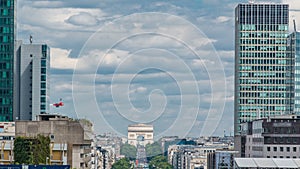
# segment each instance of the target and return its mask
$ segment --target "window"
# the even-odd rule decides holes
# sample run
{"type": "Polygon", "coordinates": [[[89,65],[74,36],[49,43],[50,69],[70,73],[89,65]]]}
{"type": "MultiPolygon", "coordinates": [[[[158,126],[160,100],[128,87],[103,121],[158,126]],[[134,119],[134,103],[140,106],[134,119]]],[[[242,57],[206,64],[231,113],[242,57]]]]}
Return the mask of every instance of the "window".
{"type": "Polygon", "coordinates": [[[275,151],[277,151],[277,147],[273,147],[273,151],[277,152],[275,151]]]}
{"type": "Polygon", "coordinates": [[[283,147],[280,147],[280,151],[283,152],[283,147]]]}
{"type": "Polygon", "coordinates": [[[46,81],[46,75],[41,75],[41,81],[46,81]]]}
{"type": "Polygon", "coordinates": [[[267,151],[270,151],[270,147],[267,147],[267,151]]]}
{"type": "Polygon", "coordinates": [[[289,152],[290,152],[290,147],[286,147],[286,151],[289,152]]]}
{"type": "Polygon", "coordinates": [[[46,74],[46,68],[41,68],[41,72],[42,74],[46,74]]]}
{"type": "Polygon", "coordinates": [[[46,83],[44,82],[41,83],[41,88],[46,88],[46,83]]]}
{"type": "Polygon", "coordinates": [[[297,151],[297,147],[293,147],[293,152],[296,152],[297,151]]]}
{"type": "Polygon", "coordinates": [[[46,95],[46,90],[41,90],[41,95],[44,96],[46,95]]]}

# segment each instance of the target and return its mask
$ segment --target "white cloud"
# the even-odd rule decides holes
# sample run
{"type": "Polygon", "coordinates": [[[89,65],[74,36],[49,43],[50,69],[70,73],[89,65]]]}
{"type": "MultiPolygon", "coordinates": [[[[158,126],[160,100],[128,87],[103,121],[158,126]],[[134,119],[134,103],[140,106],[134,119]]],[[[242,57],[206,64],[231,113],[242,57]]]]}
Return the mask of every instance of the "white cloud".
{"type": "Polygon", "coordinates": [[[61,69],[69,69],[73,70],[74,69],[77,62],[77,59],[73,58],[70,58],[69,55],[71,51],[71,50],[62,49],[58,48],[51,48],[50,55],[51,53],[50,60],[50,64],[52,68],[61,69]]]}
{"type": "Polygon", "coordinates": [[[67,22],[77,26],[94,26],[98,24],[98,21],[96,17],[91,15],[90,13],[84,12],[80,12],[80,13],[69,17],[66,21],[67,22]]]}
{"type": "Polygon", "coordinates": [[[217,22],[215,23],[221,23],[226,22],[232,19],[232,17],[226,16],[221,16],[217,17],[215,21],[217,22]]]}

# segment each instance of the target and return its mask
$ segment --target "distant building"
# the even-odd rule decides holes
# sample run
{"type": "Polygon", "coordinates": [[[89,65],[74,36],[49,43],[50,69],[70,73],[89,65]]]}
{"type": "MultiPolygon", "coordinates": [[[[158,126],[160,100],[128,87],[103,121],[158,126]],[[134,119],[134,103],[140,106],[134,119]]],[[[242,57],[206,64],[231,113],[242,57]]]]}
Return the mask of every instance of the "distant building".
{"type": "Polygon", "coordinates": [[[227,149],[229,145],[223,145],[219,144],[215,145],[214,144],[210,145],[170,145],[168,149],[168,162],[174,167],[172,168],[181,169],[211,169],[213,168],[208,168],[208,162],[209,164],[208,158],[210,154],[214,153],[218,150],[223,149],[227,149]]]}
{"type": "Polygon", "coordinates": [[[37,117],[37,121],[15,121],[15,127],[16,137],[20,136],[31,137],[35,137],[39,134],[50,137],[51,142],[50,149],[50,164],[55,165],[69,164],[73,168],[83,169],[84,168],[90,168],[91,162],[91,144],[93,139],[92,132],[92,124],[86,120],[76,120],[70,119],[65,116],[56,115],[42,114],[37,117]]]}
{"type": "Polygon", "coordinates": [[[14,160],[14,153],[13,153],[15,134],[15,122],[0,122],[0,145],[1,149],[0,154],[0,164],[13,164],[14,160]]]}
{"type": "Polygon", "coordinates": [[[49,111],[49,104],[50,106],[49,97],[49,82],[50,54],[50,50],[48,46],[44,44],[22,44],[22,41],[18,41],[16,49],[16,64],[15,85],[17,85],[16,94],[17,98],[15,102],[16,108],[14,118],[16,120],[35,120],[36,116],[40,114],[44,114],[49,111]]]}
{"type": "Polygon", "coordinates": [[[242,135],[241,135],[243,147],[241,153],[242,157],[265,158],[300,158],[300,122],[300,116],[294,115],[286,115],[284,116],[272,117],[255,120],[254,121],[242,124],[242,135]]]}
{"type": "Polygon", "coordinates": [[[234,166],[234,159],[238,153],[237,151],[225,150],[217,150],[214,152],[208,153],[207,158],[207,168],[210,169],[232,169],[234,166]]]}
{"type": "Polygon", "coordinates": [[[136,146],[139,144],[142,145],[152,144],[154,142],[153,125],[141,124],[136,124],[132,125],[129,125],[128,128],[128,144],[130,144],[136,146]]]}

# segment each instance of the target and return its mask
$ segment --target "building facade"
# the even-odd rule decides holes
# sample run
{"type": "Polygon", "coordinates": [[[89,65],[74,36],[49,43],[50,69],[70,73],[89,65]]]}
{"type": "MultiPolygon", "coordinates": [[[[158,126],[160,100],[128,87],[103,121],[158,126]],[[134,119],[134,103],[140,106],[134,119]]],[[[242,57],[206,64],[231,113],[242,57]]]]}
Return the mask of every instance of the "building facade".
{"type": "Polygon", "coordinates": [[[15,95],[14,96],[16,87],[14,83],[15,58],[15,46],[16,28],[15,30],[16,24],[16,2],[13,0],[2,0],[0,3],[0,61],[0,121],[13,121],[14,105],[14,99],[17,99],[15,95]]]}
{"type": "Polygon", "coordinates": [[[300,114],[300,32],[297,32],[296,29],[296,25],[295,28],[294,32],[290,34],[287,40],[287,53],[288,57],[293,58],[294,58],[294,91],[295,95],[294,106],[294,111],[296,114],[300,114]]]}
{"type": "Polygon", "coordinates": [[[0,164],[13,164],[14,162],[14,153],[13,153],[15,134],[15,122],[0,122],[0,145],[1,149],[0,154],[0,164]]]}
{"type": "Polygon", "coordinates": [[[246,122],[259,118],[264,117],[293,113],[293,97],[294,97],[292,69],[293,65],[293,58],[289,58],[286,53],[286,39],[288,35],[289,13],[289,6],[285,4],[261,4],[250,3],[246,4],[239,4],[235,10],[235,90],[234,113],[234,131],[235,135],[239,135],[241,128],[240,124],[246,122]]]}
{"type": "Polygon", "coordinates": [[[91,159],[92,161],[91,152],[92,154],[91,144],[93,140],[91,133],[92,133],[92,124],[86,120],[76,120],[70,119],[65,116],[44,114],[38,115],[37,121],[15,121],[15,133],[16,137],[20,136],[27,137],[35,137],[39,134],[41,135],[50,137],[50,154],[49,161],[51,165],[64,165],[68,164],[73,168],[83,169],[87,168],[91,168],[91,159]]]}
{"type": "Polygon", "coordinates": [[[242,157],[257,158],[300,158],[300,116],[296,115],[284,115],[286,116],[273,117],[260,119],[245,123],[242,126],[242,136],[244,141],[243,143],[245,146],[242,152],[242,157]]]}
{"type": "Polygon", "coordinates": [[[153,129],[153,125],[141,124],[135,124],[133,125],[129,125],[128,128],[128,144],[129,144],[133,145],[137,147],[137,145],[142,145],[144,146],[148,144],[152,144],[154,142],[153,129]]]}
{"type": "Polygon", "coordinates": [[[48,46],[44,44],[24,44],[20,41],[18,41],[16,56],[17,64],[17,72],[15,76],[17,76],[15,82],[18,87],[18,101],[14,104],[17,104],[15,116],[15,120],[34,120],[38,114],[44,114],[49,111],[49,104],[50,106],[49,97],[49,83],[48,81],[50,65],[50,50],[48,46]]]}

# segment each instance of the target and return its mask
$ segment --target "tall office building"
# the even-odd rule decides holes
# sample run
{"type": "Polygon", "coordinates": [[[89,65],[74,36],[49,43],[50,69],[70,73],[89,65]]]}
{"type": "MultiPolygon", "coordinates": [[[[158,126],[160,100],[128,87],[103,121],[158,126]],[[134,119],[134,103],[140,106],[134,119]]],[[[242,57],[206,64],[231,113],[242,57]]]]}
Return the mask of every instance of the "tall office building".
{"type": "Polygon", "coordinates": [[[13,103],[15,98],[14,95],[14,90],[16,86],[14,86],[14,65],[15,61],[14,56],[14,45],[16,32],[15,29],[15,20],[16,14],[15,9],[16,5],[14,0],[1,0],[0,3],[0,121],[13,121],[13,117],[14,107],[13,103]]]}
{"type": "Polygon", "coordinates": [[[295,31],[289,35],[288,39],[287,40],[287,53],[288,57],[294,58],[294,88],[295,94],[294,99],[294,111],[296,114],[300,114],[300,32],[297,32],[296,30],[296,26],[294,27],[295,31]]]}
{"type": "Polygon", "coordinates": [[[43,114],[48,113],[49,107],[49,83],[47,79],[49,75],[50,59],[50,51],[48,45],[36,44],[23,44],[19,40],[16,49],[17,49],[16,56],[16,63],[17,70],[15,76],[17,76],[15,83],[19,86],[17,91],[19,94],[18,96],[19,100],[14,104],[18,104],[17,105],[16,113],[14,115],[16,120],[34,120],[38,114],[43,114]]]}
{"type": "Polygon", "coordinates": [[[241,123],[247,122],[257,118],[293,113],[293,100],[294,96],[293,83],[293,57],[289,57],[286,53],[287,44],[286,39],[288,35],[289,13],[289,7],[285,4],[259,4],[249,3],[247,4],[239,4],[235,10],[235,90],[234,113],[234,130],[235,136],[238,136],[241,129],[241,123]]]}

